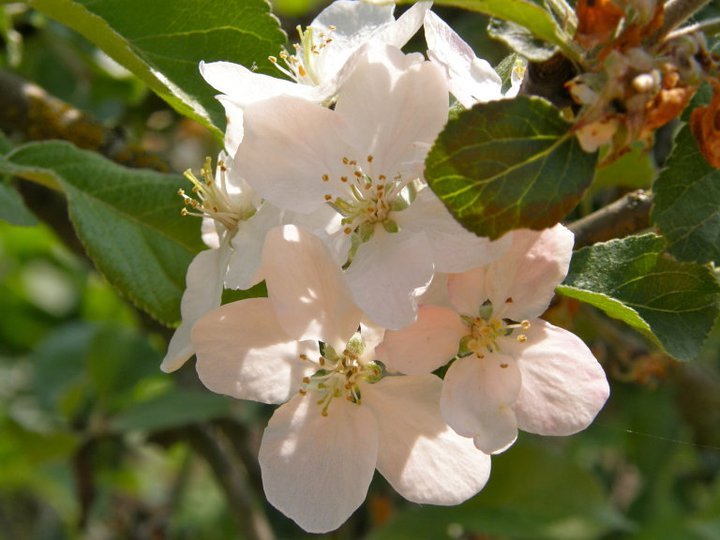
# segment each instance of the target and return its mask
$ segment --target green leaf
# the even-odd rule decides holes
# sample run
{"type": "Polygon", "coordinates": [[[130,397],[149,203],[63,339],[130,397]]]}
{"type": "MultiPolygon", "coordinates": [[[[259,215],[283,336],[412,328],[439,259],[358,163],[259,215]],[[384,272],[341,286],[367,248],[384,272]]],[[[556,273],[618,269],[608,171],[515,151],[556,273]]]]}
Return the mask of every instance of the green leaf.
{"type": "Polygon", "coordinates": [[[517,24],[499,19],[491,19],[488,28],[488,35],[503,42],[509,47],[529,60],[535,62],[540,62],[548,60],[558,50],[556,46],[549,45],[545,42],[534,37],[533,33],[526,28],[517,24]]]}
{"type": "Polygon", "coordinates": [[[179,320],[180,299],[185,286],[185,272],[192,258],[203,246],[200,242],[198,220],[180,217],[181,202],[176,191],[187,183],[180,175],[164,174],[146,170],[124,168],[92,152],[81,150],[67,143],[51,141],[42,143],[32,143],[17,148],[0,160],[0,171],[63,190],[67,197],[70,218],[91,259],[111,283],[137,305],[165,324],[173,324],[179,320]]]}
{"type": "Polygon", "coordinates": [[[579,54],[575,49],[567,32],[560,27],[550,12],[539,5],[528,0],[436,0],[434,5],[447,5],[480,12],[488,15],[514,23],[527,29],[540,39],[548,43],[559,47],[570,59],[579,59],[579,54]]]}
{"type": "Polygon", "coordinates": [[[437,139],[426,160],[426,177],[430,186],[460,223],[478,235],[496,238],[515,228],[543,229],[560,221],[577,203],[593,178],[596,155],[584,153],[570,130],[570,126],[553,106],[540,98],[521,97],[516,99],[481,103],[450,120],[437,139]]]}
{"type": "Polygon", "coordinates": [[[602,310],[608,315],[624,322],[648,336],[678,360],[691,360],[697,356],[719,312],[720,287],[712,273],[707,267],[691,263],[679,262],[664,254],[664,239],[652,234],[614,240],[578,250],[573,257],[567,278],[557,291],[565,296],[583,301],[602,310]]]}
{"type": "Polygon", "coordinates": [[[207,125],[222,130],[224,126],[224,112],[213,96],[218,92],[204,82],[198,70],[200,60],[210,61],[225,60],[250,67],[257,64],[261,71],[273,72],[267,56],[277,54],[285,39],[277,19],[270,14],[269,3],[265,0],[58,0],[28,0],[29,5],[75,30],[100,47],[110,56],[132,72],[178,111],[207,125]]]}
{"type": "Polygon", "coordinates": [[[709,165],[700,152],[689,127],[685,126],[678,134],[674,148],[663,170],[654,184],[655,194],[651,216],[653,222],[668,241],[668,251],[681,260],[703,263],[711,261],[720,262],[720,171],[709,165]]]}
{"type": "Polygon", "coordinates": [[[110,423],[110,428],[117,431],[140,430],[151,430],[166,429],[208,420],[229,415],[231,410],[232,400],[226,397],[203,391],[194,391],[173,388],[168,392],[131,406],[116,416],[110,423]]]}
{"type": "Polygon", "coordinates": [[[571,538],[575,540],[596,539],[613,529],[627,526],[622,517],[612,508],[597,479],[562,455],[554,455],[539,446],[535,447],[520,442],[501,455],[493,457],[493,470],[487,485],[476,497],[461,505],[453,507],[415,507],[398,514],[389,522],[370,535],[369,540],[414,540],[418,538],[448,539],[453,538],[483,538],[546,539],[571,538]]]}
{"type": "Polygon", "coordinates": [[[25,226],[33,226],[38,223],[33,213],[28,209],[20,195],[10,183],[0,180],[0,219],[14,225],[25,226]]]}

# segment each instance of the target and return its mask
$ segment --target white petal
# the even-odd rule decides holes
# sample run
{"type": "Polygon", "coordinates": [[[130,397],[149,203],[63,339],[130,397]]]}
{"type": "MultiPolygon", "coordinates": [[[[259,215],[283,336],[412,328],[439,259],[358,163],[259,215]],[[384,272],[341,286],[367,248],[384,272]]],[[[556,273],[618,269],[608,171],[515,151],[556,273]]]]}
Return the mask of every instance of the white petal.
{"type": "Polygon", "coordinates": [[[315,370],[312,363],[300,359],[301,354],[316,359],[318,355],[317,342],[299,342],[287,336],[278,323],[269,300],[265,298],[254,298],[227,304],[204,316],[192,329],[192,340],[197,356],[196,368],[203,384],[212,391],[238,398],[270,403],[281,403],[288,400],[301,386],[303,377],[311,375],[315,370]]]}
{"type": "Polygon", "coordinates": [[[441,418],[438,404],[443,381],[433,375],[387,377],[376,384],[363,386],[363,403],[374,410],[380,430],[380,443],[378,455],[378,469],[393,487],[404,497],[413,502],[423,504],[452,505],[461,503],[474,495],[484,487],[490,472],[490,457],[476,449],[470,439],[459,436],[449,428],[441,418]]]}
{"type": "Polygon", "coordinates": [[[457,354],[460,339],[469,332],[467,328],[455,311],[444,307],[434,306],[420,306],[418,310],[418,316],[416,321],[408,327],[395,331],[386,331],[383,342],[378,351],[378,358],[394,370],[413,375],[429,373],[447,363],[457,354]]]}
{"type": "Polygon", "coordinates": [[[415,289],[427,287],[431,279],[433,271],[426,241],[423,235],[409,235],[403,232],[389,233],[377,226],[375,233],[371,239],[360,246],[346,274],[354,300],[373,322],[386,328],[397,329],[409,325],[416,317],[415,289]]]}
{"type": "Polygon", "coordinates": [[[341,68],[351,54],[381,28],[387,27],[394,22],[393,12],[395,5],[388,5],[378,6],[356,1],[340,0],[332,3],[320,13],[310,26],[317,35],[322,33],[330,37],[332,41],[319,50],[319,54],[315,58],[320,83],[331,79],[341,68]]]}
{"type": "Polygon", "coordinates": [[[401,48],[414,36],[423,23],[425,15],[432,6],[432,2],[428,1],[418,1],[409,8],[394,22],[384,27],[377,30],[372,36],[373,39],[396,47],[401,48]]]}
{"type": "Polygon", "coordinates": [[[467,43],[434,13],[430,11],[426,13],[424,26],[426,40],[428,47],[428,57],[435,63],[443,68],[447,76],[450,91],[464,107],[469,108],[476,103],[502,98],[501,87],[502,83],[500,78],[487,61],[477,58],[467,43]]]}
{"type": "Polygon", "coordinates": [[[236,151],[244,136],[243,117],[243,110],[237,103],[222,96],[216,97],[224,107],[226,115],[226,126],[224,140],[224,147],[230,158],[234,157],[236,151]]]}
{"type": "Polygon", "coordinates": [[[501,452],[514,442],[517,436],[517,425],[512,407],[521,388],[521,375],[516,363],[511,357],[496,353],[488,353],[484,358],[480,359],[473,355],[457,360],[448,370],[444,382],[440,404],[443,417],[453,429],[461,435],[474,438],[475,445],[484,452],[489,454],[501,452]]]}
{"type": "Polygon", "coordinates": [[[247,107],[244,112],[244,138],[236,153],[234,162],[240,175],[263,197],[279,207],[301,213],[309,213],[325,204],[325,195],[344,195],[348,188],[339,181],[340,177],[349,174],[341,159],[352,152],[343,142],[341,132],[344,128],[343,119],[333,111],[298,98],[280,96],[247,107]],[[326,175],[330,181],[322,180],[326,175]]]}
{"type": "Polygon", "coordinates": [[[268,501],[308,532],[321,533],[333,530],[340,526],[364,501],[377,462],[378,432],[375,418],[367,408],[337,398],[330,406],[328,416],[322,416],[312,397],[298,396],[275,411],[264,433],[259,453],[264,490],[268,501]]]}
{"type": "Polygon", "coordinates": [[[512,234],[508,234],[495,241],[475,235],[464,228],[456,221],[435,194],[427,187],[418,192],[416,199],[408,209],[397,214],[396,220],[400,227],[415,231],[424,230],[431,247],[436,272],[453,273],[462,272],[489,263],[497,258],[510,246],[512,234]]]}
{"type": "Polygon", "coordinates": [[[519,427],[526,431],[543,435],[568,435],[586,428],[592,421],[603,406],[609,395],[609,388],[605,373],[587,346],[574,334],[539,319],[531,322],[531,328],[525,333],[528,339],[526,343],[513,345],[522,377],[522,386],[515,407],[519,427]]]}
{"type": "Polygon", "coordinates": [[[501,259],[496,262],[488,272],[487,278],[492,281],[495,290],[490,293],[491,300],[500,302],[510,297],[514,302],[506,304],[504,316],[515,320],[532,319],[541,315],[547,308],[554,295],[555,287],[560,284],[567,274],[574,242],[574,234],[562,225],[558,225],[541,231],[518,230],[513,232],[513,243],[501,259]]]}
{"type": "Polygon", "coordinates": [[[204,250],[197,254],[188,267],[186,279],[186,287],[181,302],[182,323],[172,337],[166,354],[161,364],[161,370],[167,373],[177,370],[195,353],[190,340],[190,332],[194,324],[205,314],[220,306],[221,302],[223,286],[223,279],[229,253],[226,247],[222,249],[204,250]]]}
{"type": "Polygon", "coordinates": [[[362,314],[354,304],[341,270],[334,262],[322,241],[306,230],[291,224],[271,230],[267,234],[262,256],[262,271],[265,277],[269,296],[281,325],[288,334],[299,340],[312,339],[329,343],[335,346],[342,346],[357,331],[362,314]]]}
{"type": "Polygon", "coordinates": [[[519,321],[535,318],[544,312],[553,297],[555,288],[566,275],[572,253],[573,235],[568,229],[559,224],[554,227],[543,231],[518,230],[512,231],[512,244],[498,259],[483,267],[452,276],[448,280],[448,288],[451,299],[461,313],[469,313],[459,308],[468,309],[471,303],[477,308],[486,300],[491,300],[497,315],[519,321]]]}
{"type": "Polygon", "coordinates": [[[288,95],[300,97],[307,100],[319,102],[325,98],[317,94],[317,90],[313,87],[299,84],[286,80],[254,72],[241,65],[223,61],[207,63],[201,62],[199,68],[201,74],[207,83],[226,96],[228,100],[232,101],[239,107],[243,107],[252,103],[280,95],[288,95]]]}
{"type": "Polygon", "coordinates": [[[347,140],[361,154],[357,156],[347,156],[366,166],[366,171],[375,178],[382,174],[391,179],[397,174],[419,174],[427,152],[447,120],[448,95],[446,82],[438,68],[429,62],[417,62],[414,56],[404,55],[399,49],[384,45],[366,46],[367,61],[358,62],[355,71],[344,84],[339,95],[335,110],[349,125],[347,140]],[[371,164],[363,163],[369,154],[374,158],[371,164]]]}
{"type": "Polygon", "coordinates": [[[251,218],[239,224],[231,242],[233,253],[229,263],[227,273],[225,277],[225,285],[231,289],[248,289],[263,279],[260,270],[261,256],[266,234],[271,228],[281,225],[283,220],[283,212],[276,207],[265,201],[251,218]]]}

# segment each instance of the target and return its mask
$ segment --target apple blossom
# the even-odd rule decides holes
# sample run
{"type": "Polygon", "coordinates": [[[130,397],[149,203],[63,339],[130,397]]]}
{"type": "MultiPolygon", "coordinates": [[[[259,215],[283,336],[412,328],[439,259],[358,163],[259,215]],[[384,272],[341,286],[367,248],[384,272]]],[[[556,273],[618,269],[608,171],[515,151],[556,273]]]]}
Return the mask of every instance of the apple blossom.
{"type": "Polygon", "coordinates": [[[178,369],[194,354],[190,339],[190,328],[202,315],[220,306],[223,287],[246,289],[260,280],[257,274],[260,253],[265,230],[279,223],[280,211],[269,205],[262,205],[252,189],[240,178],[233,174],[225,156],[222,152],[218,158],[215,177],[212,173],[210,157],[206,161],[199,180],[190,170],[185,175],[193,185],[193,198],[180,188],[179,193],[185,201],[184,215],[194,215],[203,218],[203,240],[210,249],[199,252],[189,266],[186,278],[186,288],[181,301],[182,323],[171,338],[166,355],[161,364],[162,371],[170,372],[178,369]]]}
{"type": "Polygon", "coordinates": [[[329,239],[347,266],[346,275],[355,301],[373,321],[387,328],[401,328],[415,319],[414,297],[429,284],[435,272],[459,272],[488,262],[505,248],[508,240],[493,243],[470,233],[457,223],[422,179],[425,156],[447,119],[448,95],[446,83],[439,68],[416,54],[408,55],[389,45],[367,44],[360,52],[355,70],[341,89],[334,110],[291,96],[279,96],[245,107],[245,137],[235,156],[235,163],[244,178],[267,200],[280,207],[307,214],[327,205],[342,217],[343,229],[329,239]]]}
{"type": "Polygon", "coordinates": [[[374,351],[384,330],[362,323],[362,312],[354,305],[339,267],[332,261],[325,245],[316,236],[301,228],[289,225],[271,230],[267,236],[262,259],[269,296],[227,304],[203,317],[192,330],[192,339],[197,352],[197,368],[201,381],[211,390],[238,398],[282,405],[274,413],[264,433],[259,454],[264,490],[269,501],[309,532],[327,532],[340,526],[363,501],[376,468],[402,496],[414,502],[444,505],[458,504],[477,493],[486,484],[490,468],[490,456],[477,450],[469,439],[457,435],[442,420],[439,408],[442,380],[430,374],[412,376],[392,375],[375,359],[374,351]]]}
{"type": "Polygon", "coordinates": [[[489,63],[477,57],[470,47],[455,31],[433,12],[429,11],[425,14],[424,29],[428,49],[427,53],[430,60],[442,68],[447,77],[450,93],[466,108],[470,108],[476,103],[500,99],[504,97],[514,97],[519,90],[525,68],[522,62],[516,64],[511,73],[512,84],[509,90],[503,95],[501,79],[489,63]]]}
{"type": "Polygon", "coordinates": [[[291,95],[319,103],[329,103],[333,101],[338,89],[353,69],[358,49],[366,42],[375,41],[401,47],[415,34],[422,24],[425,13],[433,2],[418,2],[396,20],[393,16],[394,4],[376,6],[353,0],[337,0],[322,11],[304,31],[298,26],[300,43],[294,45],[295,53],[291,54],[284,50],[280,52],[279,58],[270,57],[271,62],[290,80],[257,73],[240,65],[224,61],[207,63],[200,62],[200,72],[207,82],[222,94],[217,97],[225,107],[228,121],[225,145],[228,152],[233,155],[242,137],[242,110],[245,105],[279,95],[291,95]]]}
{"type": "Polygon", "coordinates": [[[267,202],[261,201],[250,186],[236,174],[223,152],[218,158],[216,174],[212,175],[210,157],[206,162],[199,179],[189,170],[186,175],[193,185],[193,197],[186,194],[183,189],[178,190],[186,205],[182,214],[202,217],[202,239],[210,249],[199,252],[189,266],[186,278],[186,288],[181,301],[182,323],[171,338],[166,355],[161,365],[162,370],[169,372],[179,369],[193,353],[190,337],[190,328],[205,313],[220,306],[223,289],[247,289],[263,279],[259,273],[260,257],[266,232],[272,227],[289,222],[300,222],[309,227],[321,236],[338,228],[339,224],[331,212],[323,211],[301,216],[277,208],[267,202]]]}
{"type": "Polygon", "coordinates": [[[420,307],[417,321],[406,329],[386,333],[378,352],[380,358],[406,373],[418,374],[431,372],[456,357],[446,373],[442,391],[441,406],[443,417],[458,434],[473,438],[477,447],[487,453],[500,453],[515,441],[518,429],[544,435],[568,435],[586,428],[607,400],[609,389],[604,372],[591,352],[577,336],[537,318],[548,307],[555,288],[566,275],[572,251],[573,234],[561,225],[540,232],[523,230],[514,232],[512,246],[497,260],[488,265],[448,277],[448,291],[453,307],[425,305],[420,307]]]}

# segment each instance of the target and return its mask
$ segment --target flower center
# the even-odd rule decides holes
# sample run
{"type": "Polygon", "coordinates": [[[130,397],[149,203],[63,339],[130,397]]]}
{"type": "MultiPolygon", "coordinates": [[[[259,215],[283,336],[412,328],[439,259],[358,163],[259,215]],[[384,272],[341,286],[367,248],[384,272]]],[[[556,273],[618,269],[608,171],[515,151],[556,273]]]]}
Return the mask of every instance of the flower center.
{"type": "Polygon", "coordinates": [[[365,347],[364,342],[358,331],[351,339],[341,353],[337,353],[332,347],[326,344],[321,350],[322,354],[317,361],[313,361],[306,355],[301,355],[299,359],[303,361],[316,363],[319,368],[312,376],[303,378],[303,385],[299,391],[303,396],[311,392],[317,399],[317,403],[321,408],[321,415],[327,416],[331,402],[336,398],[343,398],[353,403],[361,405],[361,383],[367,383],[372,384],[380,380],[383,375],[382,365],[376,362],[363,363],[360,358],[365,347]]]}
{"type": "Polygon", "coordinates": [[[367,155],[365,168],[356,160],[343,157],[342,162],[347,171],[347,175],[342,175],[338,178],[333,178],[328,174],[321,175],[324,183],[337,182],[344,186],[345,196],[334,196],[328,193],[324,197],[326,202],[342,216],[343,232],[347,235],[355,235],[360,244],[371,237],[378,223],[389,233],[399,232],[398,224],[391,218],[391,213],[403,210],[409,206],[414,198],[414,191],[399,173],[389,180],[385,174],[373,175],[371,171],[373,159],[373,155],[367,155]]]}
{"type": "Polygon", "coordinates": [[[327,33],[308,27],[304,32],[299,25],[297,29],[301,42],[294,44],[295,54],[291,55],[284,48],[278,55],[284,66],[279,63],[278,58],[270,56],[269,61],[279,70],[297,83],[311,85],[317,85],[322,82],[319,72],[319,60],[322,50],[333,41],[332,34],[336,27],[329,25],[327,33]]]}
{"type": "Polygon", "coordinates": [[[201,179],[197,178],[189,168],[183,175],[193,184],[192,192],[194,196],[187,195],[184,189],[180,188],[177,192],[183,199],[186,206],[180,211],[183,216],[190,215],[200,217],[208,217],[223,225],[228,231],[234,231],[240,221],[248,220],[257,210],[250,204],[240,204],[232,199],[228,192],[227,185],[227,167],[222,160],[217,161],[218,183],[213,176],[211,158],[207,157],[204,165],[200,171],[201,179]]]}
{"type": "Polygon", "coordinates": [[[521,343],[527,342],[527,336],[523,333],[530,328],[530,321],[524,320],[518,323],[509,319],[500,318],[492,315],[492,304],[489,303],[481,307],[477,316],[469,316],[463,315],[462,319],[469,329],[469,333],[461,339],[459,349],[459,356],[467,356],[474,353],[477,358],[483,358],[486,353],[497,352],[501,350],[498,339],[511,336],[517,332],[515,339],[521,343]]]}

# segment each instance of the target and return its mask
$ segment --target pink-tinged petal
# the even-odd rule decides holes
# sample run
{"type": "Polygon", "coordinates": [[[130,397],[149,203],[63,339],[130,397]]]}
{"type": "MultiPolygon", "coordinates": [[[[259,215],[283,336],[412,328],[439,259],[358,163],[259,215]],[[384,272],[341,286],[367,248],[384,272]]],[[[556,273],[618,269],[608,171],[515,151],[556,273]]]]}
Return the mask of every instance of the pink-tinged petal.
{"type": "Polygon", "coordinates": [[[355,302],[374,323],[389,329],[399,329],[413,322],[416,316],[415,291],[426,287],[432,279],[433,270],[432,263],[428,256],[426,239],[421,235],[408,235],[402,231],[397,233],[388,233],[377,226],[375,232],[371,239],[360,246],[346,274],[355,302]]]}
{"type": "Polygon", "coordinates": [[[572,254],[574,234],[562,225],[558,225],[542,231],[519,230],[513,232],[513,244],[499,260],[491,265],[486,276],[489,295],[494,304],[505,301],[503,316],[514,320],[532,319],[541,315],[547,308],[554,295],[555,287],[560,284],[566,275],[572,254]],[[505,302],[509,297],[512,302],[505,302]]]}
{"type": "Polygon", "coordinates": [[[457,353],[461,338],[469,332],[468,328],[462,321],[455,311],[444,307],[426,305],[419,307],[417,319],[414,323],[407,327],[396,331],[386,331],[383,342],[378,351],[378,358],[385,363],[390,369],[413,375],[429,373],[450,361],[457,353]]]}
{"type": "Polygon", "coordinates": [[[298,340],[313,339],[341,347],[357,331],[362,314],[354,304],[341,270],[334,262],[323,242],[307,230],[291,225],[271,229],[267,234],[262,256],[262,271],[266,281],[270,300],[274,307],[279,323],[288,334],[298,340]]]}
{"type": "Polygon", "coordinates": [[[478,102],[484,102],[501,98],[501,80],[489,63],[476,57],[469,45],[443,21],[431,11],[426,13],[424,26],[426,40],[428,47],[428,57],[445,71],[450,91],[464,107],[469,108],[478,102]]]}
{"type": "Polygon", "coordinates": [[[348,188],[339,179],[349,174],[347,166],[343,165],[342,158],[351,154],[349,147],[343,143],[344,122],[340,116],[330,109],[294,97],[278,96],[249,106],[244,109],[244,138],[235,155],[234,163],[239,174],[263,197],[278,207],[305,214],[312,212],[326,203],[325,195],[338,196],[346,195],[348,188]]]}
{"type": "Polygon", "coordinates": [[[519,426],[522,430],[543,435],[569,435],[585,429],[592,421],[604,405],[609,395],[609,386],[603,369],[583,341],[572,333],[538,319],[531,322],[531,328],[525,333],[528,339],[524,344],[513,344],[511,348],[516,356],[522,377],[522,387],[515,406],[519,426]]]}
{"type": "Polygon", "coordinates": [[[475,313],[466,309],[476,310],[487,299],[493,303],[495,315],[519,321],[535,318],[544,312],[553,297],[555,288],[566,275],[572,253],[574,238],[569,230],[559,224],[543,231],[518,230],[512,231],[512,243],[501,257],[486,266],[451,276],[448,284],[451,300],[461,313],[475,313]]]}
{"type": "Polygon", "coordinates": [[[181,308],[182,322],[172,337],[168,346],[168,350],[161,364],[161,370],[167,373],[177,370],[194,354],[194,348],[191,342],[190,333],[193,326],[203,315],[220,306],[223,287],[223,281],[229,250],[225,249],[217,249],[205,250],[198,253],[188,267],[186,278],[186,287],[181,302],[181,308]]]}
{"type": "Polygon", "coordinates": [[[377,468],[399,494],[413,502],[423,504],[450,505],[458,504],[473,496],[484,487],[490,472],[490,457],[476,449],[470,439],[457,435],[442,419],[438,405],[443,382],[435,375],[386,377],[376,384],[363,386],[363,404],[373,409],[379,426],[380,438],[377,468]]]}
{"type": "Polygon", "coordinates": [[[378,446],[378,430],[376,420],[368,408],[336,398],[330,406],[328,416],[321,416],[319,407],[311,395],[298,396],[276,410],[265,430],[259,452],[259,458],[265,495],[270,503],[308,532],[322,533],[337,529],[364,501],[376,465],[378,446]]]}
{"type": "Polygon", "coordinates": [[[265,403],[283,403],[300,389],[303,377],[311,375],[315,370],[312,363],[301,360],[301,354],[317,360],[319,354],[316,342],[299,342],[287,336],[278,323],[269,300],[265,298],[255,298],[227,304],[207,314],[195,324],[191,334],[197,357],[196,367],[200,378],[204,385],[214,392],[228,395],[236,398],[253,400],[265,403]]]}
{"type": "Polygon", "coordinates": [[[474,438],[475,445],[486,454],[497,453],[507,448],[517,438],[517,425],[513,408],[521,386],[521,376],[517,364],[513,358],[499,353],[489,353],[483,358],[478,358],[474,355],[461,358],[451,365],[445,377],[440,404],[442,415],[449,425],[460,435],[474,438]]]}
{"type": "Polygon", "coordinates": [[[487,264],[501,256],[511,245],[512,234],[508,234],[495,241],[480,237],[468,231],[457,222],[438,198],[428,187],[419,191],[413,204],[406,210],[397,214],[396,220],[400,227],[414,231],[423,231],[427,236],[431,249],[436,272],[457,273],[487,264]]]}
{"type": "Polygon", "coordinates": [[[447,284],[450,301],[459,314],[474,316],[477,315],[479,309],[485,301],[489,299],[488,282],[485,277],[487,272],[487,267],[480,267],[458,274],[452,274],[448,277],[447,284]]]}
{"type": "MultiPolygon", "coordinates": [[[[355,71],[345,82],[339,95],[335,110],[348,124],[347,140],[359,152],[360,156],[348,156],[362,164],[367,173],[377,179],[381,174],[393,179],[397,173],[414,175],[420,173],[427,152],[447,120],[448,95],[446,82],[439,69],[429,62],[418,62],[416,57],[404,54],[397,48],[385,45],[373,44],[363,48],[368,60],[358,61],[355,71]],[[373,156],[372,163],[364,163],[368,155],[373,156]]],[[[414,178],[404,178],[408,182],[414,178]]]]}
{"type": "Polygon", "coordinates": [[[449,274],[435,272],[430,285],[418,296],[417,301],[418,305],[429,305],[442,306],[450,308],[452,307],[448,293],[448,280],[449,274]]]}
{"type": "Polygon", "coordinates": [[[254,72],[238,64],[220,61],[208,63],[200,62],[199,71],[207,83],[226,96],[227,100],[234,102],[239,107],[243,107],[252,103],[280,95],[296,96],[308,100],[318,102],[323,101],[323,97],[318,95],[317,91],[313,86],[302,85],[286,80],[254,72]]]}
{"type": "Polygon", "coordinates": [[[268,203],[263,203],[254,215],[249,219],[238,224],[237,230],[233,236],[231,242],[233,253],[229,263],[225,281],[226,287],[232,289],[248,289],[263,279],[260,269],[261,263],[261,256],[266,234],[272,228],[281,225],[283,220],[283,212],[276,207],[268,203]]]}

